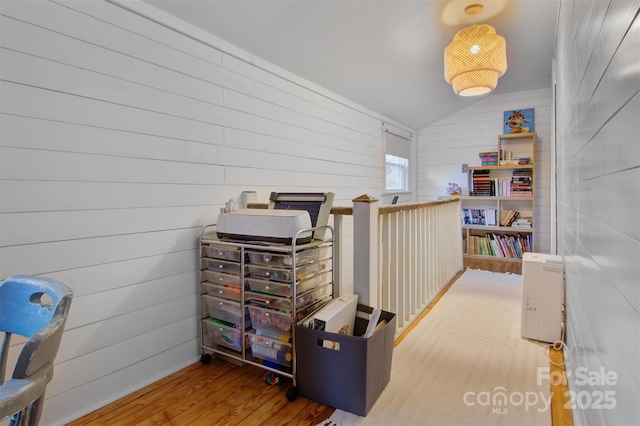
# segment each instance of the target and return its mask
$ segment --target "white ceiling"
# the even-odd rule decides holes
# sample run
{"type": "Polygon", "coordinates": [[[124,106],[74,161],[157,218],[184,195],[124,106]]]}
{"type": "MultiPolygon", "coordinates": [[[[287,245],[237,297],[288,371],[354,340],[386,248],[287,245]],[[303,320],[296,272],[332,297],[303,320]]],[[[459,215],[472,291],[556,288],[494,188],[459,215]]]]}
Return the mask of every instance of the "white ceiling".
{"type": "MultiPolygon", "coordinates": [[[[472,18],[464,14],[464,8],[478,0],[154,0],[143,0],[148,4],[206,31],[260,58],[413,129],[419,129],[477,101],[483,97],[464,98],[455,95],[443,76],[443,51],[458,30],[473,23],[472,18]]],[[[474,19],[476,23],[489,23],[507,40],[508,70],[498,83],[495,93],[550,87],[558,0],[484,0],[485,10],[474,19]]]]}

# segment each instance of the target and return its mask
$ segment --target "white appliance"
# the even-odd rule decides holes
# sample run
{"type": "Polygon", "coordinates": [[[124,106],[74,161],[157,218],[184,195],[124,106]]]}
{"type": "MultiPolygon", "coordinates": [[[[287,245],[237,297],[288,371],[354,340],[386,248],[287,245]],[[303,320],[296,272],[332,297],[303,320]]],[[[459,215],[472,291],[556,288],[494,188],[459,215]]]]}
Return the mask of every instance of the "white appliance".
{"type": "Polygon", "coordinates": [[[521,331],[522,337],[552,343],[562,339],[562,314],[564,298],[563,263],[562,256],[525,252],[523,256],[522,273],[522,316],[521,331]]]}
{"type": "MultiPolygon", "coordinates": [[[[312,228],[327,226],[329,217],[335,196],[333,192],[319,193],[292,193],[272,192],[270,195],[268,208],[277,210],[281,209],[288,210],[292,209],[297,210],[305,210],[309,212],[312,228]]],[[[313,239],[324,240],[325,233],[326,229],[322,228],[314,230],[313,239]]]]}
{"type": "MultiPolygon", "coordinates": [[[[237,240],[270,242],[275,243],[291,244],[293,238],[299,230],[312,228],[310,214],[304,210],[245,209],[239,209],[224,213],[219,213],[216,229],[218,237],[237,240]]],[[[307,231],[299,234],[296,240],[297,244],[309,242],[312,237],[312,231],[307,231]]]]}

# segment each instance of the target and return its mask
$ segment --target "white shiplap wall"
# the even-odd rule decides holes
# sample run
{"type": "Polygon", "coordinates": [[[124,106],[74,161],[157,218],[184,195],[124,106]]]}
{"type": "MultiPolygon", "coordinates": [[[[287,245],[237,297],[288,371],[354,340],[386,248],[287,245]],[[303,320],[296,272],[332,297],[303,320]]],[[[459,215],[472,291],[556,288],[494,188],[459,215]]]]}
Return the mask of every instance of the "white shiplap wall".
{"type": "Polygon", "coordinates": [[[470,106],[419,130],[417,155],[418,169],[418,189],[417,198],[421,200],[435,199],[445,195],[448,182],[457,182],[463,189],[463,194],[468,194],[467,181],[467,174],[462,172],[462,165],[477,166],[481,164],[478,153],[485,151],[496,151],[498,142],[498,135],[503,133],[503,111],[517,109],[534,108],[535,130],[538,136],[537,144],[536,195],[536,232],[535,237],[536,251],[547,254],[550,250],[550,168],[551,112],[551,89],[538,89],[503,94],[489,95],[470,106]]]}
{"type": "MultiPolygon", "coordinates": [[[[198,31],[179,22],[169,22],[190,37],[106,1],[5,1],[0,2],[1,57],[0,220],[0,280],[17,273],[50,276],[71,286],[75,295],[52,382],[48,385],[43,424],[59,424],[71,420],[191,363],[199,357],[198,322],[198,264],[197,237],[202,225],[213,223],[223,202],[245,190],[255,190],[263,203],[271,191],[335,191],[337,205],[351,205],[351,199],[365,193],[380,197],[382,181],[381,128],[386,119],[262,62],[260,68],[245,61],[239,49],[229,54],[210,46],[198,31]]],[[[348,258],[342,270],[347,278],[353,269],[348,258]]],[[[126,2],[153,14],[152,10],[134,2],[126,2]]],[[[347,241],[345,251],[350,258],[351,243],[347,241]]],[[[167,19],[159,12],[154,20],[167,19]]]]}
{"type": "Polygon", "coordinates": [[[558,217],[558,252],[564,257],[567,305],[567,371],[574,373],[569,378],[569,387],[575,398],[574,421],[577,425],[599,424],[640,425],[640,246],[640,226],[638,218],[640,203],[640,32],[639,1],[614,0],[610,1],[561,1],[556,52],[558,217]],[[605,374],[617,374],[617,380],[589,382],[576,377],[577,370],[599,379],[605,374]]]}

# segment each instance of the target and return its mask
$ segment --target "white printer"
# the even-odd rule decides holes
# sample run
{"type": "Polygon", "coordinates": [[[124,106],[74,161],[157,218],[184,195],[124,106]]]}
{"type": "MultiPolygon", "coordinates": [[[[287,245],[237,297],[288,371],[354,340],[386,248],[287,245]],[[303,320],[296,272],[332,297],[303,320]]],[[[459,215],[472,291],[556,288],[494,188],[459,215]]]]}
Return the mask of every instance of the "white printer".
{"type": "Polygon", "coordinates": [[[304,231],[297,235],[296,244],[308,243],[313,239],[323,240],[330,213],[335,195],[331,192],[321,193],[284,193],[272,192],[269,199],[268,209],[243,209],[222,213],[218,217],[217,228],[216,232],[219,238],[258,242],[291,244],[294,237],[299,231],[312,229],[312,232],[304,231]]]}
{"type": "MultiPolygon", "coordinates": [[[[291,244],[294,237],[299,230],[309,229],[312,227],[310,215],[306,210],[248,209],[240,209],[219,214],[217,223],[216,232],[219,238],[249,241],[258,241],[274,243],[291,244]]],[[[312,231],[306,231],[299,234],[296,240],[296,244],[303,244],[312,240],[312,231]]]]}

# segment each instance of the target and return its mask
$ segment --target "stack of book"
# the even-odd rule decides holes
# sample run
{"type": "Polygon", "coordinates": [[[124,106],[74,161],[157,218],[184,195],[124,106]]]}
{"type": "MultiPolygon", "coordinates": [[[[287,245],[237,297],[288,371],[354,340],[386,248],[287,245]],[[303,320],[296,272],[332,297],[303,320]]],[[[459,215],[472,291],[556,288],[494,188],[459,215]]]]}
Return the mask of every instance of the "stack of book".
{"type": "Polygon", "coordinates": [[[513,197],[515,196],[530,197],[532,196],[532,169],[514,169],[511,180],[510,191],[510,196],[513,197]]]}
{"type": "Polygon", "coordinates": [[[503,166],[504,165],[520,165],[519,161],[518,159],[514,159],[512,160],[501,160],[499,161],[499,165],[503,166]]]}
{"type": "Polygon", "coordinates": [[[490,176],[490,170],[473,170],[472,179],[472,189],[470,193],[471,196],[491,196],[492,194],[491,187],[492,189],[492,182],[490,176]]]}
{"type": "Polygon", "coordinates": [[[501,149],[499,153],[499,164],[502,165],[514,164],[518,164],[518,160],[516,158],[512,159],[512,152],[509,150],[505,150],[501,149]]]}
{"type": "Polygon", "coordinates": [[[481,152],[480,151],[479,156],[481,160],[482,166],[494,165],[498,165],[498,152],[481,152]]]}
{"type": "Polygon", "coordinates": [[[532,228],[532,219],[530,218],[520,217],[518,218],[512,222],[510,226],[515,227],[528,228],[532,228]]]}
{"type": "Polygon", "coordinates": [[[498,257],[503,258],[518,259],[522,259],[523,253],[531,251],[531,235],[509,235],[487,234],[483,236],[470,235],[468,241],[466,241],[466,249],[468,254],[473,255],[481,255],[498,257]]]}
{"type": "Polygon", "coordinates": [[[501,165],[527,165],[531,164],[531,157],[516,157],[512,156],[512,152],[509,150],[500,150],[499,163],[501,165]]]}
{"type": "Polygon", "coordinates": [[[491,194],[496,195],[502,197],[509,197],[510,195],[510,180],[506,179],[502,179],[496,178],[495,180],[494,178],[495,188],[495,194],[491,194]]]}
{"type": "Polygon", "coordinates": [[[519,212],[512,209],[508,209],[506,210],[502,210],[500,213],[500,226],[509,227],[510,225],[511,227],[514,222],[519,216],[519,212]]]}
{"type": "Polygon", "coordinates": [[[494,209],[483,209],[463,208],[462,211],[462,221],[463,225],[472,225],[493,226],[497,226],[497,211],[494,209]]]}

